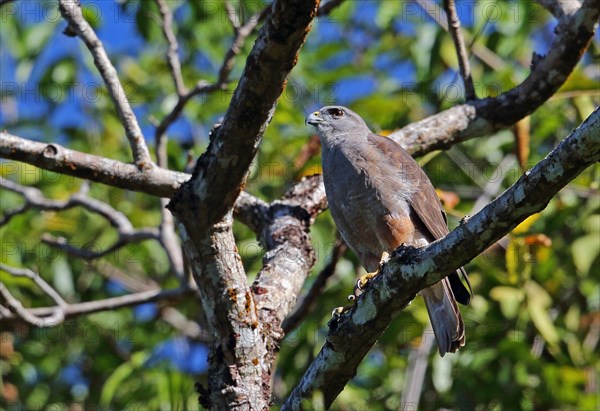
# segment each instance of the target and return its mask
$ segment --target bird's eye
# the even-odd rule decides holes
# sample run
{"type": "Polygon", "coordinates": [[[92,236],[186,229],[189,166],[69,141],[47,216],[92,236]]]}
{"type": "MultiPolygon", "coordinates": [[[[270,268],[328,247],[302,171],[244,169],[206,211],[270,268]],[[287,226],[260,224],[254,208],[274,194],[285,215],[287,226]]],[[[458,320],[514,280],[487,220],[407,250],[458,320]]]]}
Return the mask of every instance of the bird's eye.
{"type": "Polygon", "coordinates": [[[334,118],[340,118],[344,116],[344,112],[342,109],[336,108],[332,108],[328,110],[328,114],[332,116],[334,118]]]}

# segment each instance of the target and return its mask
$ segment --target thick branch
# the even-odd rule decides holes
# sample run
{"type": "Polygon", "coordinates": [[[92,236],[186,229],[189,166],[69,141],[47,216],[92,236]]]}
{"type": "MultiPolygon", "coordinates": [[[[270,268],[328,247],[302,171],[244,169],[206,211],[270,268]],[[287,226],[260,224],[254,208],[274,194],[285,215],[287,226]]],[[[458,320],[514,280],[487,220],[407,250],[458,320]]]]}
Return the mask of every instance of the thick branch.
{"type": "Polygon", "coordinates": [[[263,381],[268,382],[270,386],[272,368],[279,348],[279,344],[284,335],[281,325],[284,319],[294,307],[299,293],[315,262],[314,252],[308,232],[316,216],[326,208],[323,184],[319,175],[305,179],[294,187],[285,195],[283,200],[273,202],[268,209],[265,223],[259,237],[265,251],[262,268],[252,286],[252,290],[261,325],[261,332],[266,343],[265,362],[267,366],[263,368],[263,381]]]}
{"type": "Polygon", "coordinates": [[[465,89],[465,98],[467,101],[476,99],[476,96],[467,52],[464,39],[461,30],[461,26],[454,1],[455,0],[444,0],[443,3],[446,13],[448,22],[448,28],[455,46],[459,65],[460,74],[462,78],[465,89]]]}
{"type": "Polygon", "coordinates": [[[271,14],[262,28],[251,53],[247,59],[245,69],[220,127],[216,129],[207,150],[198,161],[192,179],[179,190],[171,205],[176,214],[181,214],[185,208],[192,204],[198,205],[194,214],[203,218],[193,218],[196,229],[205,230],[222,218],[233,205],[241,190],[250,165],[254,158],[263,134],[272,117],[277,100],[284,88],[287,76],[297,61],[299,50],[304,41],[316,11],[317,0],[309,1],[275,1],[271,7],[271,14]]]}
{"type": "Polygon", "coordinates": [[[200,298],[204,311],[213,315],[207,316],[209,330],[214,336],[210,349],[208,389],[201,388],[200,402],[208,409],[229,409],[240,407],[247,409],[266,409],[270,398],[263,392],[261,363],[264,356],[265,345],[259,332],[259,321],[256,307],[253,301],[241,260],[236,248],[235,240],[232,231],[232,218],[229,214],[222,223],[214,225],[212,231],[198,243],[188,236],[189,230],[180,223],[180,232],[188,259],[200,294],[200,298]]]}
{"type": "Polygon", "coordinates": [[[120,81],[116,70],[110,61],[102,43],[97,36],[93,29],[83,16],[79,0],[59,0],[59,7],[61,14],[69,24],[69,29],[82,39],[94,58],[94,62],[102,77],[115,106],[124,128],[131,147],[135,163],[140,170],[152,168],[153,164],[142,132],[135,115],[128,100],[124,89],[120,81]]]}
{"type": "Polygon", "coordinates": [[[414,155],[421,155],[436,149],[446,148],[465,140],[489,134],[510,126],[535,110],[553,95],[565,81],[587,48],[594,34],[594,28],[600,12],[595,0],[585,0],[581,8],[562,18],[555,30],[557,35],[548,54],[540,59],[524,82],[512,89],[494,98],[487,98],[454,107],[418,122],[413,123],[391,134],[390,137],[405,147],[414,155]]]}
{"type": "Polygon", "coordinates": [[[157,167],[141,171],[132,164],[68,149],[57,144],[49,144],[32,141],[12,135],[4,131],[0,131],[0,157],[24,162],[44,169],[125,189],[142,192],[152,195],[163,197],[170,197],[183,182],[190,178],[189,174],[171,171],[157,167]]]}
{"type": "Polygon", "coordinates": [[[289,73],[294,66],[316,11],[318,0],[307,2],[302,0],[284,1],[273,2],[269,17],[260,32],[246,63],[245,68],[222,123],[211,135],[209,147],[197,162],[192,178],[177,191],[169,206],[180,223],[180,231],[195,280],[198,284],[205,311],[217,313],[209,322],[210,330],[215,333],[215,341],[211,350],[213,354],[209,359],[209,388],[202,390],[200,400],[209,409],[229,409],[239,407],[258,409],[267,408],[270,401],[270,356],[266,355],[267,343],[260,332],[261,326],[258,307],[246,283],[246,278],[231,230],[231,210],[241,191],[251,163],[254,159],[263,134],[270,120],[289,73]]]}
{"type": "Polygon", "coordinates": [[[318,274],[311,287],[302,300],[294,310],[283,322],[281,326],[285,334],[287,334],[295,329],[305,318],[308,313],[316,306],[318,298],[322,293],[328,280],[332,277],[335,272],[336,265],[341,257],[347,249],[347,245],[339,237],[335,243],[328,263],[318,274]]]}
{"type": "Polygon", "coordinates": [[[482,210],[462,224],[445,237],[424,248],[418,249],[401,247],[393,253],[389,261],[350,311],[337,320],[332,320],[329,333],[321,351],[305,373],[301,381],[284,405],[285,410],[300,409],[302,399],[308,399],[318,390],[323,394],[326,406],[330,405],[349,380],[355,375],[358,365],[398,312],[408,305],[420,290],[437,282],[442,278],[468,262],[509,232],[527,217],[544,209],[550,200],[567,184],[589,166],[600,160],[600,108],[596,110],[588,119],[543,160],[531,170],[523,175],[515,184],[482,210]]]}
{"type": "MultiPolygon", "coordinates": [[[[130,164],[65,148],[57,144],[48,144],[37,142],[12,135],[4,131],[0,131],[0,157],[24,162],[45,169],[129,190],[137,191],[156,196],[165,197],[171,197],[182,183],[190,178],[190,174],[172,171],[157,167],[142,173],[130,164]]],[[[236,202],[234,211],[237,218],[256,232],[262,223],[263,212],[268,204],[243,191],[236,202]]],[[[5,223],[10,217],[26,210],[14,210],[4,216],[5,223]]],[[[6,166],[6,176],[17,172],[17,166],[13,167],[6,166]]],[[[64,202],[58,202],[60,206],[64,202]]]]}

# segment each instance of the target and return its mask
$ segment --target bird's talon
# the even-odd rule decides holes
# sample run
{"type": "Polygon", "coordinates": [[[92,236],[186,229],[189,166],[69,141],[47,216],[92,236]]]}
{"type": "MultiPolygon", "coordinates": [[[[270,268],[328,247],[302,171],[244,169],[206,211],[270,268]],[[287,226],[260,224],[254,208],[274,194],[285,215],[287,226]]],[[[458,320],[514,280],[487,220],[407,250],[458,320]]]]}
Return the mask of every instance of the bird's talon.
{"type": "Polygon", "coordinates": [[[341,316],[344,311],[344,307],[336,307],[332,312],[332,318],[337,318],[341,316]]]}
{"type": "Polygon", "coordinates": [[[379,264],[379,268],[381,269],[384,264],[388,262],[390,258],[390,254],[389,253],[384,251],[382,254],[379,264]]]}

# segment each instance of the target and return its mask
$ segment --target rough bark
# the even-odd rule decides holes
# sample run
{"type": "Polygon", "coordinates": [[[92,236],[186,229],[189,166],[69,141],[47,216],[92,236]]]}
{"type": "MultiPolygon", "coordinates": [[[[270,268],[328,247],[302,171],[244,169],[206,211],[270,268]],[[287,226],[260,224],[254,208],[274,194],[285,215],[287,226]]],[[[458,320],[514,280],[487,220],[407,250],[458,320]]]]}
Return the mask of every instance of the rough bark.
{"type": "Polygon", "coordinates": [[[280,343],[285,334],[282,328],[282,322],[295,306],[298,295],[316,260],[308,232],[316,216],[327,206],[323,192],[323,185],[319,175],[304,180],[287,193],[283,200],[272,203],[266,213],[259,239],[265,250],[262,268],[252,286],[252,291],[258,312],[263,338],[266,343],[266,348],[263,371],[263,381],[270,389],[271,375],[280,343]]]}

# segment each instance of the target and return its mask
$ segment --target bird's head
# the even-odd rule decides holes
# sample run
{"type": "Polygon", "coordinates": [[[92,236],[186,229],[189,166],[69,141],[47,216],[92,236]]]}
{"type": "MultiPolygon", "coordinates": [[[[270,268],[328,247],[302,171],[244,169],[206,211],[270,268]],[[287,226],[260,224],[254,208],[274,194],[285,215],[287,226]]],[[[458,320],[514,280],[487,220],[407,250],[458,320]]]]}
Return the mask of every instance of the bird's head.
{"type": "Polygon", "coordinates": [[[310,114],[306,118],[305,123],[314,126],[322,139],[326,139],[344,136],[345,135],[359,135],[370,132],[369,128],[360,116],[348,108],[341,106],[326,106],[310,114]]]}

